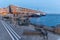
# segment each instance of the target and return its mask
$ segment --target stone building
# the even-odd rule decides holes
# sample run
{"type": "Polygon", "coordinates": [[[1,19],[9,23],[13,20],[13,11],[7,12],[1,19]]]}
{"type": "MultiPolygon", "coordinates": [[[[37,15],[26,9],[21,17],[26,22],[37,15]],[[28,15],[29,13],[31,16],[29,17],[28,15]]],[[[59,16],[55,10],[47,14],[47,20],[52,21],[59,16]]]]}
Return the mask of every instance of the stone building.
{"type": "Polygon", "coordinates": [[[9,8],[8,7],[6,8],[0,8],[0,14],[3,16],[7,15],[9,12],[9,8]]]}
{"type": "Polygon", "coordinates": [[[38,11],[37,10],[32,10],[33,9],[23,8],[23,7],[19,7],[14,5],[9,5],[8,7],[5,8],[0,8],[0,13],[3,16],[11,17],[12,21],[14,21],[15,23],[18,23],[16,22],[17,19],[21,20],[21,22],[23,22],[24,23],[26,21],[27,22],[30,16],[31,17],[31,15],[35,15],[34,17],[41,16],[41,15],[45,15],[45,13],[44,12],[38,11]],[[36,16],[36,15],[38,15],[36,16]]]}

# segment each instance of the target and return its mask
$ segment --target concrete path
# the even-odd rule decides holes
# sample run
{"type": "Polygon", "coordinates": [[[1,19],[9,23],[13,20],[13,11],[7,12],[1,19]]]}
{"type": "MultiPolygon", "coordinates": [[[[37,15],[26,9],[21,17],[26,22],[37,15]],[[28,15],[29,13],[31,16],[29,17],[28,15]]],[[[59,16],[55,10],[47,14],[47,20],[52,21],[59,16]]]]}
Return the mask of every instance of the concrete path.
{"type": "Polygon", "coordinates": [[[48,40],[60,40],[60,35],[54,34],[50,32],[48,34],[48,40]]]}
{"type": "MultiPolygon", "coordinates": [[[[10,36],[2,24],[0,20],[0,40],[12,40],[10,36]]],[[[25,29],[31,29],[26,27],[28,26],[24,26],[20,28],[18,27],[13,27],[13,26],[9,24],[8,27],[11,26],[11,27],[20,37],[20,33],[22,35],[22,34],[23,29],[27,28],[25,29]]],[[[50,32],[48,32],[48,40],[60,40],[60,35],[54,34],[50,32]]],[[[25,39],[20,39],[23,40],[41,40],[42,38],[43,37],[33,36],[23,36],[21,37],[25,39]],[[34,38],[35,38],[36,39],[34,39],[34,38]],[[38,38],[39,38],[40,39],[38,39],[38,38]]]]}
{"type": "MultiPolygon", "coordinates": [[[[30,29],[33,30],[35,30],[31,27],[25,26],[20,27],[22,26],[18,27],[11,27],[20,35],[22,33],[22,29],[24,32],[24,29],[29,30],[27,29],[31,30],[30,29]]],[[[60,40],[60,35],[54,34],[50,32],[48,32],[48,40],[60,40]]],[[[21,37],[25,39],[21,39],[24,40],[42,40],[42,37],[38,36],[25,36],[21,37]]]]}
{"type": "Polygon", "coordinates": [[[0,40],[12,40],[8,33],[0,21],[0,40]]]}

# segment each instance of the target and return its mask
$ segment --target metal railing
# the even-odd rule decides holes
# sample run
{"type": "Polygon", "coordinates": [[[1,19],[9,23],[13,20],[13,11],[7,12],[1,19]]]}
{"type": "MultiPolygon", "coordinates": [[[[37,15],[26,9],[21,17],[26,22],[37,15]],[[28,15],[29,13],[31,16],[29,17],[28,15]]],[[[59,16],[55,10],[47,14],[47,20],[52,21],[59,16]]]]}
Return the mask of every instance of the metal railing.
{"type": "Polygon", "coordinates": [[[7,30],[8,33],[12,39],[13,40],[21,40],[21,37],[11,28],[8,24],[1,20],[1,22],[6,30],[7,30]]]}

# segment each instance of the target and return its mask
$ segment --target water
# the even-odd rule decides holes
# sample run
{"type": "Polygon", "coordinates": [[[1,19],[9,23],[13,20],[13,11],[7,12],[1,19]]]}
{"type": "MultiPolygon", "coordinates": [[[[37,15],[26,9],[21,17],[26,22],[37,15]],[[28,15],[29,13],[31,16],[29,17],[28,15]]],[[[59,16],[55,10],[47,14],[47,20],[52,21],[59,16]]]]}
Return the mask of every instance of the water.
{"type": "Polygon", "coordinates": [[[49,26],[54,26],[58,24],[60,24],[60,14],[46,14],[48,15],[37,18],[31,18],[30,21],[31,23],[39,25],[41,24],[49,26]]]}

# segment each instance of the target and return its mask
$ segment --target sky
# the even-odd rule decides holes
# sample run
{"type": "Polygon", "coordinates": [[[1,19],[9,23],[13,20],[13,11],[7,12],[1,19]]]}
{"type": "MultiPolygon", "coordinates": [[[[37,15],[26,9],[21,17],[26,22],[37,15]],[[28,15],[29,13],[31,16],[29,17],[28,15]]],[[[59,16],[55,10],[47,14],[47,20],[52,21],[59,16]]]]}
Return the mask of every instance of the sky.
{"type": "Polygon", "coordinates": [[[0,8],[3,8],[8,6],[12,4],[13,5],[20,6],[26,8],[35,9],[33,10],[38,10],[48,13],[53,13],[58,14],[56,13],[60,14],[60,0],[0,0],[0,8]]]}

